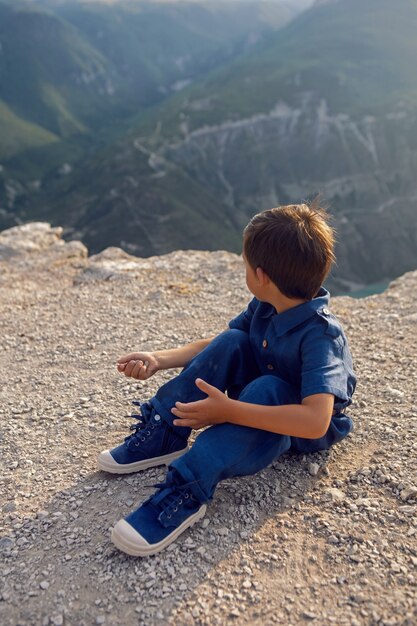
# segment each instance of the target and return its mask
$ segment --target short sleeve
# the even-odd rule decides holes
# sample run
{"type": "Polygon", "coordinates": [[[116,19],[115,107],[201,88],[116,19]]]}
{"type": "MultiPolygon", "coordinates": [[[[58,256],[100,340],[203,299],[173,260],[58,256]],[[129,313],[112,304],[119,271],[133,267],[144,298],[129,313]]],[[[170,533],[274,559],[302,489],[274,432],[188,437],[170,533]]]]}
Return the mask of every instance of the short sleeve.
{"type": "Polygon", "coordinates": [[[351,395],[353,391],[354,385],[350,375],[350,369],[344,361],[349,355],[345,354],[344,340],[342,336],[335,337],[316,330],[303,339],[301,347],[301,358],[302,362],[301,373],[301,398],[320,393],[328,393],[335,396],[335,407],[340,410],[351,404],[351,395]]]}
{"type": "Polygon", "coordinates": [[[256,298],[253,298],[246,309],[240,314],[236,317],[231,320],[228,325],[230,329],[235,329],[244,331],[249,333],[250,327],[251,322],[255,311],[259,302],[256,298]]]}

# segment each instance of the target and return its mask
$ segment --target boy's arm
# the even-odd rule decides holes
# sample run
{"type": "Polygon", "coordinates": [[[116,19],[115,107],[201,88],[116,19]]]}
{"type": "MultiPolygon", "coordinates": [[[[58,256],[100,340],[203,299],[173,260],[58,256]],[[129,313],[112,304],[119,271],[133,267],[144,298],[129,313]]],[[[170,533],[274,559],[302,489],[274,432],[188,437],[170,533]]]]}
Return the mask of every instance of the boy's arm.
{"type": "Polygon", "coordinates": [[[182,347],[152,352],[135,352],[127,354],[119,358],[117,362],[117,368],[120,373],[124,373],[126,377],[131,377],[140,380],[146,380],[155,373],[160,370],[180,367],[184,367],[191,359],[202,351],[215,337],[211,337],[193,342],[182,347]]]}
{"type": "Polygon", "coordinates": [[[160,369],[167,369],[180,367],[184,367],[191,359],[202,351],[215,337],[213,337],[196,341],[177,348],[157,351],[153,353],[160,363],[160,369]]]}
{"type": "Polygon", "coordinates": [[[204,381],[197,379],[196,384],[208,396],[204,400],[188,403],[177,402],[172,411],[176,418],[174,424],[198,429],[209,425],[226,422],[261,429],[280,434],[311,439],[321,438],[327,432],[333,412],[334,398],[332,394],[325,393],[315,394],[303,399],[302,404],[296,404],[277,406],[267,406],[247,403],[229,398],[222,392],[204,381]]]}
{"type": "MultiPolygon", "coordinates": [[[[195,356],[201,352],[216,337],[212,337],[187,344],[183,347],[153,352],[135,352],[124,355],[118,359],[117,364],[118,371],[126,376],[141,380],[146,380],[159,370],[183,367],[195,356]]],[[[250,323],[258,302],[254,297],[245,311],[229,322],[229,327],[225,330],[238,329],[247,332],[249,331],[250,323]]]]}
{"type": "Polygon", "coordinates": [[[330,394],[315,394],[304,399],[300,405],[296,404],[277,406],[268,406],[232,401],[230,418],[226,421],[244,426],[254,427],[259,429],[290,436],[311,439],[316,439],[325,435],[329,427],[333,411],[334,401],[334,396],[330,394]]]}

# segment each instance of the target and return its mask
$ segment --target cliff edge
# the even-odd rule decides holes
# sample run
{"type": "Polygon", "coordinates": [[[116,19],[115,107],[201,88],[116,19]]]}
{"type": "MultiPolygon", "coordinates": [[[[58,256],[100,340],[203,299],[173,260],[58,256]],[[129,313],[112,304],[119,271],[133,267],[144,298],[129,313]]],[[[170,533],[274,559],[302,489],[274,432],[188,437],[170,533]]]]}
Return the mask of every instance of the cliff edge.
{"type": "Polygon", "coordinates": [[[417,511],[416,453],[417,449],[417,271],[395,280],[383,294],[360,300],[344,297],[332,298],[331,308],[341,320],[350,341],[359,383],[350,412],[355,421],[355,433],[330,452],[304,456],[285,456],[256,476],[222,482],[204,520],[162,553],[139,561],[115,550],[109,540],[111,526],[152,492],[151,486],[164,476],[164,467],[121,478],[96,471],[96,454],[128,435],[130,400],[148,398],[173,372],[160,372],[145,383],[132,382],[117,374],[114,363],[121,353],[135,348],[152,349],[171,347],[219,332],[249,300],[239,256],[225,252],[178,252],[142,260],[113,247],[91,257],[82,242],[62,242],[60,230],[37,222],[0,232],[0,338],[1,494],[0,553],[4,566],[0,575],[0,620],[3,625],[137,625],[286,624],[409,626],[416,623],[417,511]]]}

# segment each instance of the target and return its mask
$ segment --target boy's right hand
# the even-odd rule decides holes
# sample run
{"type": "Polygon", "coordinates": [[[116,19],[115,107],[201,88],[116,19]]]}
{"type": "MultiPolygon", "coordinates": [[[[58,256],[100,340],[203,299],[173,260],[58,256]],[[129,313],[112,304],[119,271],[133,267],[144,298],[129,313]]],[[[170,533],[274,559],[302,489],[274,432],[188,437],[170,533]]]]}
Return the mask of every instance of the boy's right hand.
{"type": "Polygon", "coordinates": [[[119,372],[124,374],[125,376],[140,380],[146,380],[154,374],[161,368],[158,359],[153,352],[138,352],[136,353],[130,353],[119,358],[117,362],[117,368],[119,372]]]}

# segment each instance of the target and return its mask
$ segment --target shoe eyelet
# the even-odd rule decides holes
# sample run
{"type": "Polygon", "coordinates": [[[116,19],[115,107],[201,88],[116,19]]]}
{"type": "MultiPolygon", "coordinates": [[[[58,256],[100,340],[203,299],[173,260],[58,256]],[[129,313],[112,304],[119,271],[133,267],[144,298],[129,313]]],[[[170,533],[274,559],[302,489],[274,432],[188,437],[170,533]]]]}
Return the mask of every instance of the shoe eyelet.
{"type": "Polygon", "coordinates": [[[178,502],[178,505],[181,505],[183,501],[182,500],[181,498],[178,502]]]}
{"type": "Polygon", "coordinates": [[[136,446],[134,447],[139,447],[140,443],[138,442],[134,444],[136,446]]]}
{"type": "Polygon", "coordinates": [[[145,437],[141,437],[140,439],[141,441],[145,441],[145,437]]]}
{"type": "Polygon", "coordinates": [[[148,431],[145,433],[149,436],[151,434],[150,431],[148,431]]]}
{"type": "Polygon", "coordinates": [[[155,429],[155,425],[153,423],[150,427],[151,430],[154,430],[155,429]]]}
{"type": "Polygon", "coordinates": [[[185,493],[184,498],[187,499],[189,498],[189,494],[187,493],[185,493]]]}
{"type": "Polygon", "coordinates": [[[169,519],[171,519],[172,515],[171,517],[171,514],[168,514],[167,517],[169,519]]]}
{"type": "Polygon", "coordinates": [[[178,510],[177,506],[176,508],[175,506],[173,509],[174,512],[177,512],[178,510]]]}

